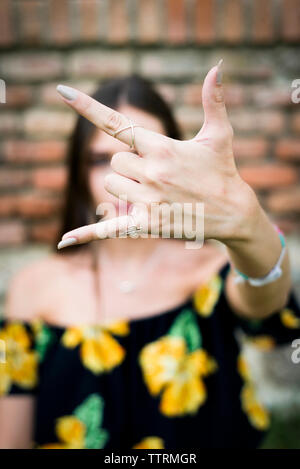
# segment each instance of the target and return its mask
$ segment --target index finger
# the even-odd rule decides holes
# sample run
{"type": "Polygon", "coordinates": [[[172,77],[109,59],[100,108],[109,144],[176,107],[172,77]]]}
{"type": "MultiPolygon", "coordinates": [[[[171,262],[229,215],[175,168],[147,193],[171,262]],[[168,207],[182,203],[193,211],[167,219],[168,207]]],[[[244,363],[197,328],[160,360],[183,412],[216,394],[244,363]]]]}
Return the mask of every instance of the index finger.
{"type": "Polygon", "coordinates": [[[95,240],[110,238],[121,237],[126,235],[127,231],[132,225],[133,221],[131,215],[125,215],[123,216],[117,217],[107,220],[98,222],[90,225],[86,225],[75,229],[64,234],[61,241],[58,244],[58,250],[63,248],[71,245],[82,244],[95,240]]]}
{"type": "MultiPolygon", "coordinates": [[[[74,88],[60,84],[56,88],[66,103],[80,114],[106,133],[131,146],[132,142],[132,130],[130,127],[130,120],[124,115],[117,111],[112,109],[105,105],[100,103],[91,97],[74,88]],[[121,130],[121,129],[128,127],[127,129],[121,130]]],[[[136,150],[142,155],[150,151],[151,142],[153,139],[154,135],[161,136],[140,126],[138,127],[134,127],[134,142],[136,150]]]]}

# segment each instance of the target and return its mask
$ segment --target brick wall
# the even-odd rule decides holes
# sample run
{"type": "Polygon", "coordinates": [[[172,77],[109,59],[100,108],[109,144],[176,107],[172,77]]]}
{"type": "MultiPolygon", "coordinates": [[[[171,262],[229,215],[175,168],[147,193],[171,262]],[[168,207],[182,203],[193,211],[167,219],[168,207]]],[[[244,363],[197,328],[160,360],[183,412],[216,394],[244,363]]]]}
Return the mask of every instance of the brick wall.
{"type": "Polygon", "coordinates": [[[300,0],[31,0],[0,0],[0,77],[7,83],[7,103],[0,105],[0,243],[3,247],[35,242],[48,243],[52,241],[56,231],[66,177],[64,162],[67,139],[72,129],[75,116],[60,100],[54,88],[59,82],[72,85],[90,93],[102,79],[135,71],[152,79],[173,107],[186,136],[190,137],[200,128],[203,118],[201,107],[201,83],[208,69],[222,57],[224,61],[224,76],[229,114],[235,130],[235,154],[242,175],[256,190],[263,205],[286,232],[291,234],[300,232],[300,171],[300,104],[291,103],[292,80],[300,77],[299,45],[300,39],[300,0]]]}

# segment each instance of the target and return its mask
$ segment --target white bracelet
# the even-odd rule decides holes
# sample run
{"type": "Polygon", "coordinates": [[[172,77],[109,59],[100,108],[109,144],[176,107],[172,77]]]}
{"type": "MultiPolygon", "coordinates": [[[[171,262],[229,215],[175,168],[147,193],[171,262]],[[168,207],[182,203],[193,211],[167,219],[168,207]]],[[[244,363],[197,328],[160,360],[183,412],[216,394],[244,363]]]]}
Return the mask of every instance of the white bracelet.
{"type": "Polygon", "coordinates": [[[279,235],[282,247],[282,250],[280,254],[279,258],[275,265],[268,274],[263,277],[257,278],[252,278],[241,272],[238,269],[234,268],[235,272],[238,275],[234,279],[234,283],[243,283],[248,282],[251,286],[258,287],[271,283],[278,279],[282,274],[281,264],[283,260],[286,250],[286,246],[283,234],[275,224],[275,228],[279,235]]]}

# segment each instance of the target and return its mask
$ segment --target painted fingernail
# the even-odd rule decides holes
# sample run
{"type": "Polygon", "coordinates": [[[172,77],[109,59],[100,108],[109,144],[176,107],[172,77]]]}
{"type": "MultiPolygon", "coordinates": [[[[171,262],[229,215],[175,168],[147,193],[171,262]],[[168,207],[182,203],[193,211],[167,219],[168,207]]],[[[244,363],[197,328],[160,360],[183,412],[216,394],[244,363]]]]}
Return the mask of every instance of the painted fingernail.
{"type": "Polygon", "coordinates": [[[223,59],[222,59],[218,62],[217,67],[216,84],[219,85],[223,84],[222,83],[223,74],[222,67],[223,63],[223,59]]]}
{"type": "Polygon", "coordinates": [[[63,85],[59,84],[56,88],[57,91],[66,99],[70,101],[72,101],[76,99],[77,97],[77,91],[74,89],[70,87],[63,85]]]}
{"type": "Polygon", "coordinates": [[[71,237],[63,240],[58,243],[57,248],[60,249],[65,248],[65,247],[73,245],[77,243],[77,238],[73,237],[71,237]]]}

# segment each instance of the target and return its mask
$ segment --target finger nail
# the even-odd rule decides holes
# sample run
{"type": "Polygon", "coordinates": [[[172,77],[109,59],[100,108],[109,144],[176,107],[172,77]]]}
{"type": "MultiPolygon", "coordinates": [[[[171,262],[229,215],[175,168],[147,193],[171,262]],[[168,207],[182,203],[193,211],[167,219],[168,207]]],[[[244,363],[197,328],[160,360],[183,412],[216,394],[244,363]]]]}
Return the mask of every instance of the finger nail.
{"type": "Polygon", "coordinates": [[[73,245],[77,243],[77,238],[73,237],[71,237],[63,240],[58,243],[57,248],[60,249],[65,248],[65,247],[73,245]]]}
{"type": "Polygon", "coordinates": [[[222,83],[223,74],[222,67],[223,63],[223,59],[222,59],[218,62],[217,67],[216,84],[219,85],[223,84],[222,83]]]}
{"type": "Polygon", "coordinates": [[[72,101],[76,99],[77,97],[77,91],[74,89],[70,87],[63,85],[59,84],[56,88],[57,91],[66,99],[70,101],[72,101]]]}

